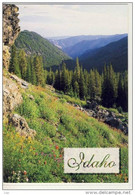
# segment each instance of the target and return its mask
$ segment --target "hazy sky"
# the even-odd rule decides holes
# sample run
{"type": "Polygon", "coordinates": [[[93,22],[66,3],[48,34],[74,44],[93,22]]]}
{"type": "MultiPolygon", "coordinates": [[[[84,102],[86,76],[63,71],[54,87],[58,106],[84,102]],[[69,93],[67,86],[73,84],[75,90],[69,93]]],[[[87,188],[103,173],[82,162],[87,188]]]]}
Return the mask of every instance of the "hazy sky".
{"type": "Polygon", "coordinates": [[[19,14],[21,30],[27,30],[34,31],[40,34],[45,37],[63,36],[86,35],[98,35],[115,34],[128,33],[128,5],[18,5],[19,9],[19,14]]]}

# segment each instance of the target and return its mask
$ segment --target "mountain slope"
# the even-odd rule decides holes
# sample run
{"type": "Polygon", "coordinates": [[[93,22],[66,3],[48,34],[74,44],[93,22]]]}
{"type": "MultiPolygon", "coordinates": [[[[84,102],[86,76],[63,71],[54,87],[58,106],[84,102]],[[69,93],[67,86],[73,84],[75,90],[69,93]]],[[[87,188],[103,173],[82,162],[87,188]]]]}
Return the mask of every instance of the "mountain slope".
{"type": "Polygon", "coordinates": [[[10,82],[14,82],[20,92],[23,96],[23,103],[17,108],[9,114],[11,115],[19,117],[24,120],[25,118],[25,124],[37,132],[33,139],[31,136],[25,137],[24,132],[25,132],[24,123],[18,124],[23,127],[21,134],[16,131],[16,127],[6,117],[3,123],[4,127],[3,132],[3,143],[4,157],[3,155],[4,165],[3,167],[4,171],[4,182],[10,182],[14,183],[18,182],[31,183],[35,182],[40,183],[57,183],[61,182],[68,183],[74,182],[75,183],[95,183],[120,182],[118,183],[128,182],[128,137],[121,132],[113,129],[98,120],[88,116],[87,114],[75,108],[67,102],[69,98],[71,103],[76,103],[73,101],[78,101],[83,104],[86,103],[76,99],[74,99],[68,96],[60,95],[51,91],[51,87],[42,88],[39,86],[33,86],[28,83],[28,88],[22,89],[16,80],[12,81],[7,72],[5,76],[10,82]],[[120,169],[120,173],[116,174],[65,174],[64,171],[64,149],[69,147],[73,148],[106,147],[119,147],[121,151],[120,154],[121,165],[120,169]]]}
{"type": "Polygon", "coordinates": [[[87,40],[87,41],[90,40],[92,40],[90,41],[102,38],[107,38],[113,35],[80,35],[78,36],[74,36],[66,38],[58,39],[56,40],[55,38],[53,39],[54,38],[50,39],[52,38],[49,39],[53,44],[58,46],[59,48],[64,49],[72,46],[82,41],[87,40]]]}
{"type": "Polygon", "coordinates": [[[80,57],[81,65],[82,63],[84,69],[90,70],[91,68],[95,68],[99,71],[102,71],[103,67],[105,64],[109,65],[110,63],[112,64],[115,71],[117,72],[121,72],[125,70],[127,70],[128,62],[128,51],[127,47],[128,41],[126,36],[125,38],[124,38],[120,40],[109,44],[104,47],[98,49],[92,50],[87,51],[86,53],[81,56],[80,57]]]}
{"type": "Polygon", "coordinates": [[[91,50],[99,48],[104,46],[112,42],[117,41],[127,36],[126,34],[121,34],[123,35],[117,35],[107,36],[99,37],[93,40],[84,40],[72,46],[64,48],[63,51],[73,58],[74,58],[78,57],[84,53],[88,50],[91,49],[91,50]]]}
{"type": "Polygon", "coordinates": [[[30,55],[38,54],[43,56],[43,61],[44,67],[50,67],[54,65],[59,65],[63,60],[70,59],[70,57],[69,57],[59,49],[47,40],[42,37],[38,34],[34,32],[24,31],[22,31],[19,35],[15,42],[16,47],[19,49],[24,49],[27,54],[30,55]]]}

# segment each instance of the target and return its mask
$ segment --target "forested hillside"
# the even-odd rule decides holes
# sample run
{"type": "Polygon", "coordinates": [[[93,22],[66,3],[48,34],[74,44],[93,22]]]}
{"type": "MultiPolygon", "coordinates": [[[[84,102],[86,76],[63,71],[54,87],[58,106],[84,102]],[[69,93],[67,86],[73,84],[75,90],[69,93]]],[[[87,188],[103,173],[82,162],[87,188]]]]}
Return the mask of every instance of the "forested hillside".
{"type": "Polygon", "coordinates": [[[127,34],[124,34],[120,35],[116,35],[100,36],[102,37],[98,36],[94,36],[93,35],[93,40],[91,36],[91,40],[87,40],[87,38],[85,41],[85,39],[69,47],[63,48],[63,51],[73,58],[79,57],[84,54],[87,50],[93,50],[99,48],[100,48],[107,45],[108,44],[119,40],[125,37],[127,37],[127,34]],[[94,38],[95,37],[95,40],[94,38]]]}
{"type": "Polygon", "coordinates": [[[15,42],[15,47],[16,45],[17,49],[24,49],[27,55],[35,56],[33,55],[41,55],[43,59],[43,66],[46,67],[50,67],[54,65],[59,65],[63,60],[70,59],[70,57],[66,55],[63,51],[59,49],[51,43],[46,39],[45,39],[38,34],[34,32],[26,31],[26,30],[21,32],[15,42]]]}
{"type": "Polygon", "coordinates": [[[127,72],[119,73],[115,73],[113,69],[112,65],[108,66],[104,66],[104,70],[101,75],[96,69],[93,69],[89,72],[81,67],[79,63],[79,59],[76,60],[76,65],[75,69],[70,71],[66,67],[66,65],[63,61],[62,68],[54,72],[50,69],[49,71],[43,69],[43,65],[42,56],[35,56],[34,58],[30,56],[26,56],[24,50],[17,51],[15,46],[12,47],[12,52],[10,64],[9,71],[14,73],[18,76],[35,85],[45,86],[46,83],[53,86],[58,90],[63,92],[71,96],[82,99],[90,99],[101,98],[100,102],[103,106],[110,107],[121,107],[124,111],[128,111],[128,87],[127,72]]]}
{"type": "Polygon", "coordinates": [[[85,69],[89,70],[94,67],[95,68],[101,72],[102,72],[103,68],[105,64],[107,65],[112,64],[113,67],[115,71],[120,72],[127,70],[128,64],[128,38],[126,37],[120,40],[109,44],[104,47],[97,49],[90,51],[92,50],[89,50],[84,54],[81,56],[80,57],[81,64],[82,64],[85,69]]]}

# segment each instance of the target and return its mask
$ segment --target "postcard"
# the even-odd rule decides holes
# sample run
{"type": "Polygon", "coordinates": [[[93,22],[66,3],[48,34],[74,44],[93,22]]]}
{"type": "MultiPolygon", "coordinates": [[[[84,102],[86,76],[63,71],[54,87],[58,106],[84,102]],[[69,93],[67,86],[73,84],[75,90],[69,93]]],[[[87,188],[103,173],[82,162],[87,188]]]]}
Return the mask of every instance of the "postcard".
{"type": "Polygon", "coordinates": [[[2,43],[3,47],[3,189],[9,190],[14,189],[107,189],[118,189],[128,190],[132,189],[132,95],[132,82],[133,78],[132,73],[133,69],[132,64],[132,3],[121,2],[117,3],[67,2],[26,2],[2,3],[3,15],[2,21],[3,27],[3,39],[2,43]]]}

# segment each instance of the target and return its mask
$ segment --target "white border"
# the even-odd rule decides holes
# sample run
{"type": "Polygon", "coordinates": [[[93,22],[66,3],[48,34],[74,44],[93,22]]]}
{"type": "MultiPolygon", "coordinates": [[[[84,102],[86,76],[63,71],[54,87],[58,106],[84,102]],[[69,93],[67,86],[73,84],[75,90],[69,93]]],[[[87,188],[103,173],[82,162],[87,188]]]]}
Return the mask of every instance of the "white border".
{"type": "MultiPolygon", "coordinates": [[[[132,160],[132,139],[133,135],[131,134],[134,133],[130,131],[129,134],[129,183],[83,183],[85,184],[79,183],[65,183],[67,184],[61,183],[33,183],[29,184],[21,183],[4,183],[3,185],[3,189],[97,189],[95,190],[104,189],[109,189],[109,190],[113,189],[117,190],[124,189],[124,190],[128,189],[132,189],[132,170],[133,172],[132,165],[133,167],[132,160]]],[[[132,66],[132,2],[122,1],[104,1],[104,3],[125,3],[129,3],[129,11],[130,9],[129,19],[130,23],[129,24],[129,33],[128,37],[129,43],[129,53],[128,57],[129,61],[129,71],[128,75],[130,75],[129,78],[129,93],[130,95],[128,96],[129,100],[129,129],[133,130],[132,129],[132,104],[132,71],[133,73],[132,66]]],[[[2,3],[14,3],[16,2],[21,3],[16,0],[10,2],[6,0],[2,3]]],[[[102,1],[95,2],[87,0],[85,0],[85,2],[92,3],[103,3],[102,1]]],[[[38,2],[35,0],[31,1],[23,0],[23,3],[28,2],[32,3],[33,2],[38,2]]],[[[60,0],[58,1],[48,1],[48,3],[57,2],[62,2],[60,3],[64,2],[60,0]]],[[[73,1],[69,0],[68,2],[73,2],[78,3],[83,1],[77,0],[79,1],[73,1]]],[[[38,3],[42,2],[43,3],[47,3],[47,1],[40,0],[38,3]]],[[[2,94],[0,97],[0,100],[2,100],[2,94]]],[[[0,8],[1,14],[2,12],[2,8],[0,8]]],[[[0,70],[2,73],[2,67],[0,70]]],[[[0,113],[1,115],[2,117],[2,113],[0,113]]],[[[1,53],[2,55],[2,50],[1,53]]],[[[2,76],[1,79],[2,81],[2,76]]]]}

